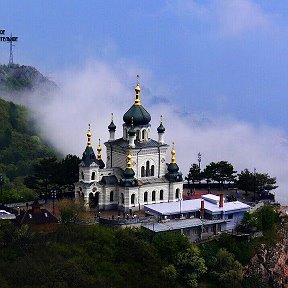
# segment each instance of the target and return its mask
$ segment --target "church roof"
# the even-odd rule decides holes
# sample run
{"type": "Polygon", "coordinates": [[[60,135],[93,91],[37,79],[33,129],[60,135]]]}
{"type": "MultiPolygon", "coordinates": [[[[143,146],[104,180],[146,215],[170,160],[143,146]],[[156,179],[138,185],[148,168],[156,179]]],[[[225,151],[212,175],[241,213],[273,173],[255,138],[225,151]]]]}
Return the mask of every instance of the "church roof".
{"type": "Polygon", "coordinates": [[[58,219],[47,210],[45,209],[38,209],[40,210],[36,213],[33,212],[33,209],[29,209],[20,213],[20,215],[16,216],[16,222],[20,224],[41,224],[54,223],[58,223],[58,219]]]}
{"type": "Polygon", "coordinates": [[[82,158],[82,162],[83,162],[85,167],[90,167],[93,162],[97,164],[101,169],[104,168],[105,164],[104,163],[100,158],[100,160],[96,159],[96,157],[93,148],[90,146],[86,146],[86,148],[83,154],[82,158]]]}
{"type": "MultiPolygon", "coordinates": [[[[162,144],[159,142],[155,140],[151,139],[147,140],[149,141],[139,142],[141,141],[135,141],[135,148],[147,148],[163,146],[169,146],[166,144],[162,144]]],[[[104,143],[106,146],[119,146],[122,148],[128,148],[129,144],[129,142],[128,141],[123,139],[124,138],[120,138],[113,141],[111,141],[104,143]]]]}
{"type": "Polygon", "coordinates": [[[107,185],[116,185],[118,182],[117,177],[114,175],[111,175],[107,176],[103,176],[100,182],[107,185]]]}

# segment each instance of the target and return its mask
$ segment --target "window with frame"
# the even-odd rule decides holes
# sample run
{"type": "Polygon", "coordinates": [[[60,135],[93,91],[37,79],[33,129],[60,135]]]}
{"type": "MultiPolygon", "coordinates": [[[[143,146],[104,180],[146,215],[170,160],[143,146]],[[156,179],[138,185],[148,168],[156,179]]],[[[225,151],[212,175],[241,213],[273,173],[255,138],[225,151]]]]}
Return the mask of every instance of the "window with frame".
{"type": "Polygon", "coordinates": [[[124,195],[125,194],[121,193],[121,203],[124,204],[124,195]]]}
{"type": "Polygon", "coordinates": [[[141,168],[141,177],[145,177],[145,168],[143,165],[141,168]]]}
{"type": "Polygon", "coordinates": [[[151,176],[154,176],[155,172],[155,166],[153,165],[151,165],[151,176]]]}
{"type": "Polygon", "coordinates": [[[131,197],[131,204],[134,205],[135,203],[135,194],[132,194],[131,197]]]}
{"type": "Polygon", "coordinates": [[[163,200],[164,191],[162,190],[160,190],[160,200],[163,200]]]}
{"type": "Polygon", "coordinates": [[[152,201],[155,201],[156,199],[156,191],[153,190],[152,193],[152,201]]]}
{"type": "Polygon", "coordinates": [[[148,191],[144,192],[144,202],[148,202],[148,192],[146,192],[148,191]]]}
{"type": "Polygon", "coordinates": [[[176,189],[175,198],[179,199],[177,198],[179,198],[179,194],[180,190],[179,188],[176,189]]]}
{"type": "Polygon", "coordinates": [[[150,176],[150,163],[148,160],[146,163],[146,177],[150,176]]]}

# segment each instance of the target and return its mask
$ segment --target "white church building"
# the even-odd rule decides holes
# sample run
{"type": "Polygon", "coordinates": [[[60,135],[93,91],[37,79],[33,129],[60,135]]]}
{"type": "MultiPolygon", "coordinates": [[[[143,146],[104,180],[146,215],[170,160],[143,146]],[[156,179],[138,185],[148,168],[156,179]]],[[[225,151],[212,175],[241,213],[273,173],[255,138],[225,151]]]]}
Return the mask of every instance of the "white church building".
{"type": "Polygon", "coordinates": [[[113,113],[111,122],[108,127],[110,136],[108,141],[105,143],[107,156],[106,166],[102,159],[100,140],[97,149],[97,155],[95,155],[91,142],[92,134],[90,127],[87,133],[88,141],[79,168],[79,180],[75,186],[75,197],[77,202],[82,198],[86,207],[95,208],[102,210],[118,209],[119,211],[130,212],[143,209],[144,205],[157,203],[172,202],[182,200],[183,184],[183,180],[182,175],[176,162],[174,143],[171,152],[171,159],[170,163],[166,163],[166,154],[169,147],[164,140],[164,135],[165,129],[162,122],[162,115],[160,124],[157,129],[158,135],[158,141],[150,138],[151,124],[150,126],[151,116],[142,105],[140,99],[140,86],[138,81],[135,91],[136,93],[134,103],[127,112],[123,115],[123,135],[120,139],[115,139],[115,134],[116,126],[113,121],[113,113]]]}

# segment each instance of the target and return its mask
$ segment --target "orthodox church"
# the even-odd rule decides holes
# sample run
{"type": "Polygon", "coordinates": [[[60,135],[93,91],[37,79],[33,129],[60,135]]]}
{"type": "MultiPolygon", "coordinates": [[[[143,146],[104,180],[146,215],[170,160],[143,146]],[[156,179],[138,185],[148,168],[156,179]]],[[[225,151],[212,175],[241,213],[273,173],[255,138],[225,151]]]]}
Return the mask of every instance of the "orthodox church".
{"type": "Polygon", "coordinates": [[[176,162],[174,143],[171,152],[171,159],[170,163],[166,163],[166,154],[169,147],[164,140],[164,136],[165,128],[162,122],[162,115],[159,127],[157,129],[158,137],[158,141],[154,140],[150,138],[151,125],[150,126],[151,117],[147,110],[142,106],[140,98],[140,90],[139,80],[134,92],[136,92],[134,103],[124,115],[122,127],[123,131],[123,135],[120,139],[115,139],[116,126],[113,121],[113,113],[111,122],[108,127],[109,133],[109,140],[105,143],[107,156],[106,167],[101,154],[102,148],[99,141],[97,148],[97,155],[95,155],[91,142],[92,136],[90,125],[87,134],[88,141],[79,168],[79,180],[75,186],[75,197],[77,202],[82,198],[86,207],[95,208],[102,210],[118,209],[119,211],[130,212],[143,209],[146,204],[178,201],[182,199],[183,183],[182,175],[176,162]]]}

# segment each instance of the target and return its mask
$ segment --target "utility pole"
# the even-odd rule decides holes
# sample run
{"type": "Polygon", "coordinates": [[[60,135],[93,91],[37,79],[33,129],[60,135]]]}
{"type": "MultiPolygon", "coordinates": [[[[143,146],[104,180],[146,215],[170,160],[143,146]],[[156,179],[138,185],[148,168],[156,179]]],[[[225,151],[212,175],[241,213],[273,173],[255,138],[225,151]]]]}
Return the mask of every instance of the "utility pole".
{"type": "Polygon", "coordinates": [[[0,179],[1,193],[1,203],[3,204],[4,203],[3,198],[3,192],[2,189],[4,188],[2,188],[4,180],[3,182],[3,175],[0,175],[0,179]]]}
{"type": "Polygon", "coordinates": [[[256,168],[254,168],[254,176],[253,180],[254,188],[254,202],[256,202],[256,168]]]}
{"type": "Polygon", "coordinates": [[[198,156],[199,169],[201,170],[201,165],[200,167],[201,161],[201,157],[202,155],[199,151],[198,156]]]}

